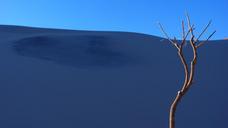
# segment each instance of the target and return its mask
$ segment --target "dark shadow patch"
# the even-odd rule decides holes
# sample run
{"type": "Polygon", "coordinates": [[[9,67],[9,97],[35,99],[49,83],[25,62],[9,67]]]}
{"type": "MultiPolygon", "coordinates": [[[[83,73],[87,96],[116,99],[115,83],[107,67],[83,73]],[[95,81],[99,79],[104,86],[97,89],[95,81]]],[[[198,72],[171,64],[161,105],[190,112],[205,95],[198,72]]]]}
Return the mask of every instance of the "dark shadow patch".
{"type": "Polygon", "coordinates": [[[51,61],[62,64],[69,65],[77,67],[115,67],[124,66],[129,64],[133,62],[133,57],[127,54],[126,51],[122,51],[115,46],[118,43],[110,41],[108,37],[102,36],[87,36],[41,36],[25,38],[18,41],[14,42],[13,48],[16,53],[20,55],[37,58],[51,61]]]}

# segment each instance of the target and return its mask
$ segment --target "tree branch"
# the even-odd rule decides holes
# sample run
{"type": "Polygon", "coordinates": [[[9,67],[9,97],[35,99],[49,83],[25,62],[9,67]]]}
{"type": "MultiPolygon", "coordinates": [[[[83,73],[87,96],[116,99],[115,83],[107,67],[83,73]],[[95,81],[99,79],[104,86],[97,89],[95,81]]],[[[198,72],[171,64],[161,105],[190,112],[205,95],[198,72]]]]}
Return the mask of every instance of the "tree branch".
{"type": "Polygon", "coordinates": [[[193,29],[192,31],[191,25],[190,18],[188,13],[186,13],[186,15],[188,23],[188,27],[191,33],[192,38],[194,36],[193,29]]]}
{"type": "Polygon", "coordinates": [[[183,19],[182,21],[182,37],[183,41],[185,37],[185,27],[183,19]]]}
{"type": "Polygon", "coordinates": [[[160,28],[161,31],[168,40],[178,49],[179,49],[179,47],[177,43],[177,42],[172,41],[164,29],[160,22],[158,22],[158,24],[160,28]]]}
{"type": "Polygon", "coordinates": [[[195,30],[194,29],[194,25],[192,25],[191,29],[190,28],[182,41],[181,46],[182,47],[186,42],[186,40],[191,30],[195,30]]]}
{"type": "Polygon", "coordinates": [[[184,68],[185,74],[185,78],[184,83],[182,87],[181,91],[185,91],[183,90],[187,87],[188,79],[188,74],[189,74],[187,62],[186,61],[182,51],[182,47],[181,49],[178,53],[179,57],[181,60],[182,64],[184,68]]]}
{"type": "Polygon", "coordinates": [[[197,43],[198,41],[201,37],[207,30],[209,27],[211,23],[211,20],[196,39],[195,40],[194,29],[194,25],[191,25],[190,19],[188,13],[186,14],[188,25],[188,29],[187,33],[186,33],[184,21],[182,21],[182,42],[178,46],[176,38],[174,36],[174,41],[170,39],[168,35],[165,31],[162,25],[159,23],[160,28],[162,32],[165,36],[178,50],[178,54],[182,64],[184,68],[185,75],[185,79],[182,87],[180,91],[179,90],[170,108],[169,119],[169,128],[175,128],[175,116],[177,108],[178,105],[183,97],[188,91],[193,84],[194,77],[195,73],[195,68],[197,61],[197,49],[210,39],[215,33],[216,31],[213,32],[207,39],[207,40],[198,44],[197,43]],[[188,38],[189,33],[191,34],[190,43],[192,49],[193,55],[193,57],[189,66],[187,62],[186,63],[186,59],[183,53],[183,46],[186,42],[187,36],[188,38]],[[190,65],[190,69],[189,68],[190,65]],[[190,72],[188,71],[190,70],[190,72]]]}
{"type": "Polygon", "coordinates": [[[184,68],[185,75],[185,79],[181,89],[177,94],[174,100],[171,105],[170,109],[169,118],[169,128],[175,128],[175,116],[177,108],[178,105],[183,97],[188,91],[193,84],[194,77],[195,73],[195,68],[197,61],[197,49],[210,39],[215,33],[216,31],[213,32],[207,39],[207,40],[198,44],[197,42],[201,37],[207,30],[211,23],[211,21],[210,21],[200,34],[197,39],[195,39],[194,30],[195,30],[194,25],[191,25],[190,19],[188,13],[186,14],[188,25],[188,29],[187,33],[186,33],[184,21],[182,21],[182,40],[181,44],[177,44],[178,42],[175,36],[174,39],[175,40],[171,40],[168,35],[165,31],[162,25],[159,22],[159,26],[162,32],[165,36],[178,50],[178,54],[182,64],[184,68]],[[186,63],[186,59],[183,53],[183,46],[186,42],[187,36],[188,38],[189,33],[191,34],[190,43],[192,49],[193,55],[193,57],[189,66],[187,62],[186,63]],[[190,65],[190,69],[189,68],[190,65]],[[188,71],[190,70],[190,72],[188,71]]]}
{"type": "Polygon", "coordinates": [[[189,88],[192,84],[193,79],[194,77],[195,67],[197,60],[197,50],[195,45],[194,44],[194,34],[190,41],[191,46],[193,51],[193,58],[191,62],[191,67],[190,71],[189,80],[187,84],[186,88],[189,88]]]}
{"type": "Polygon", "coordinates": [[[206,39],[207,40],[200,43],[195,47],[198,48],[205,44],[207,41],[208,43],[208,41],[216,32],[216,30],[206,39]]]}
{"type": "Polygon", "coordinates": [[[196,40],[197,43],[200,38],[206,31],[212,22],[212,20],[210,20],[206,27],[204,29],[196,40]]]}

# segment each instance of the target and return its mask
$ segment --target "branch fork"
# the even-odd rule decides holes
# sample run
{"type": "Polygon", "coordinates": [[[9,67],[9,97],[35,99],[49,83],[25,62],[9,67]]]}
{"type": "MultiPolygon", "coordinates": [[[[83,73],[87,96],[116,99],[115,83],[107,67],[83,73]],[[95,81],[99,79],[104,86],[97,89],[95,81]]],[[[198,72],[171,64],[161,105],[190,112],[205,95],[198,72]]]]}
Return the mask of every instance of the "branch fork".
{"type": "Polygon", "coordinates": [[[195,38],[194,31],[195,30],[194,25],[191,25],[190,18],[188,14],[186,14],[188,26],[188,30],[186,32],[185,28],[185,24],[183,20],[182,23],[182,39],[181,43],[177,43],[179,42],[175,39],[177,38],[175,36],[173,41],[166,32],[161,24],[159,22],[158,24],[161,30],[161,31],[171,44],[175,46],[178,52],[178,54],[184,68],[185,74],[185,79],[181,90],[179,91],[178,92],[174,100],[171,105],[170,109],[169,118],[169,128],[175,128],[175,115],[177,107],[183,97],[188,91],[191,87],[192,86],[195,72],[195,68],[197,61],[198,56],[197,55],[197,50],[207,42],[208,42],[210,38],[214,35],[216,31],[215,31],[211,34],[208,37],[205,41],[199,42],[199,40],[202,36],[207,30],[211,24],[212,21],[210,20],[209,22],[197,38],[195,38]],[[193,57],[191,61],[190,65],[187,64],[186,59],[183,53],[183,46],[188,43],[187,42],[186,40],[188,37],[190,33],[191,36],[189,42],[191,46],[193,54],[193,57]]]}

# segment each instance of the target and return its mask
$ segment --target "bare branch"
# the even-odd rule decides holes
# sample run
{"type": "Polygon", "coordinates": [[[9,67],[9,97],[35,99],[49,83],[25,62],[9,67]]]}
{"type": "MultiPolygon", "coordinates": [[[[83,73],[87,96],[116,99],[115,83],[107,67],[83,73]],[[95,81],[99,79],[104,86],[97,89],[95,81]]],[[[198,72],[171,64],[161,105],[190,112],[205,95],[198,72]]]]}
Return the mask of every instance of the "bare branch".
{"type": "Polygon", "coordinates": [[[172,39],[171,41],[170,38],[166,32],[165,31],[163,27],[160,22],[158,22],[159,28],[160,26],[161,31],[170,42],[173,43],[172,39]]]}
{"type": "Polygon", "coordinates": [[[191,24],[189,15],[190,14],[186,13],[187,20],[188,22],[188,26],[191,33],[191,36],[194,36],[193,31],[192,27],[191,29],[191,24]]]}
{"type": "Polygon", "coordinates": [[[179,49],[179,47],[177,43],[177,42],[171,40],[170,38],[164,29],[160,22],[158,22],[158,24],[160,28],[161,31],[170,42],[178,49],[179,49]]]}
{"type": "Polygon", "coordinates": [[[183,92],[187,86],[188,80],[188,73],[189,75],[188,67],[187,63],[182,51],[182,46],[181,49],[178,53],[179,57],[181,60],[182,64],[184,68],[185,74],[185,80],[181,90],[183,92]]]}
{"type": "MultiPolygon", "coordinates": [[[[188,31],[185,30],[184,21],[182,21],[182,41],[180,45],[178,47],[178,44],[172,41],[165,32],[161,25],[160,26],[163,32],[166,36],[178,49],[178,54],[184,68],[185,74],[185,80],[180,91],[179,90],[170,108],[169,123],[169,128],[175,128],[175,116],[177,107],[184,95],[186,95],[186,94],[193,84],[194,84],[195,68],[197,61],[198,56],[197,55],[197,48],[201,46],[206,42],[214,35],[216,31],[215,31],[208,37],[206,41],[199,43],[199,44],[197,43],[200,38],[206,31],[210,25],[211,23],[211,21],[210,21],[200,34],[198,38],[195,38],[193,31],[195,30],[194,25],[191,25],[190,19],[188,14],[186,14],[188,23],[188,31]],[[183,46],[186,42],[186,40],[189,34],[191,34],[190,43],[192,49],[193,55],[193,57],[190,64],[189,65],[186,61],[186,59],[183,53],[183,46]]],[[[174,41],[176,41],[176,38],[174,38],[174,41]]]]}
{"type": "Polygon", "coordinates": [[[191,29],[189,29],[187,33],[183,39],[181,44],[181,48],[186,42],[186,40],[191,30],[194,30],[194,25],[192,25],[191,29]]]}
{"type": "Polygon", "coordinates": [[[197,43],[198,41],[201,37],[206,31],[212,22],[212,20],[210,20],[206,27],[204,29],[196,40],[197,43]]]}
{"type": "Polygon", "coordinates": [[[193,58],[191,62],[191,66],[190,71],[189,80],[186,86],[186,88],[191,88],[189,87],[193,84],[192,83],[194,77],[195,67],[197,60],[197,49],[195,45],[194,44],[194,34],[190,41],[191,46],[192,48],[193,54],[193,58]]]}
{"type": "Polygon", "coordinates": [[[183,19],[182,21],[182,37],[183,41],[185,37],[185,27],[183,19]]]}
{"type": "Polygon", "coordinates": [[[208,42],[208,41],[216,32],[216,30],[207,38],[208,39],[200,43],[195,47],[198,48],[207,42],[208,42]]]}

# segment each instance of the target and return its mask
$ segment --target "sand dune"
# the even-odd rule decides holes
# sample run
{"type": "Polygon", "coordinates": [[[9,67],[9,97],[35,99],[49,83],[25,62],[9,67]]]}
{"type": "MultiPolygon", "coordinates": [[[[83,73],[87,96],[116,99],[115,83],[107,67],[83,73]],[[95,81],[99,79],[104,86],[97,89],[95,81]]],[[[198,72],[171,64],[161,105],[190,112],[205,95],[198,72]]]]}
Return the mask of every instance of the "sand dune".
{"type": "MultiPolygon", "coordinates": [[[[14,26],[0,26],[0,56],[1,60],[0,65],[0,95],[1,99],[0,112],[0,127],[5,128],[96,128],[163,128],[168,127],[168,114],[169,106],[173,97],[183,81],[183,69],[177,56],[176,49],[166,41],[159,37],[143,34],[124,32],[110,32],[80,31],[53,29],[48,29],[14,26]]],[[[220,41],[219,40],[210,42],[199,50],[199,62],[197,66],[196,78],[194,86],[181,105],[177,113],[177,127],[188,128],[198,127],[203,128],[225,128],[227,123],[228,113],[227,83],[228,63],[228,44],[226,40],[220,41]],[[186,125],[191,120],[190,124],[186,125]]],[[[191,57],[191,55],[186,54],[186,56],[191,57]]],[[[187,46],[185,50],[189,50],[187,46]]]]}

